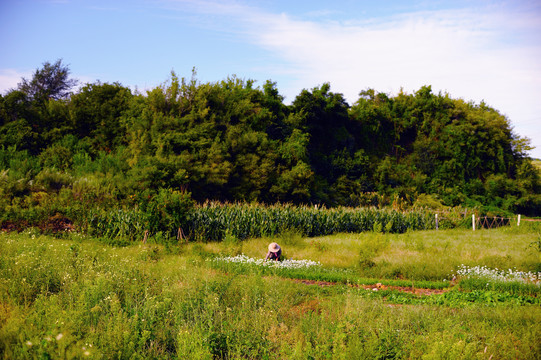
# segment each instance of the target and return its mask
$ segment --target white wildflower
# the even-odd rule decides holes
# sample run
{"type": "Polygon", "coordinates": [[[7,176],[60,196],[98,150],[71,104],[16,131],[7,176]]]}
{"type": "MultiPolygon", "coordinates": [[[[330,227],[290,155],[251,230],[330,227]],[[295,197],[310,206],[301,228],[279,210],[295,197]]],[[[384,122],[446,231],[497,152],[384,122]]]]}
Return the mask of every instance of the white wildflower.
{"type": "Polygon", "coordinates": [[[466,278],[481,278],[489,280],[504,282],[508,282],[515,281],[513,282],[533,283],[541,286],[541,273],[536,273],[519,271],[515,269],[501,270],[497,268],[491,269],[485,266],[478,266],[472,267],[461,265],[457,271],[457,275],[466,278]]]}
{"type": "Polygon", "coordinates": [[[215,258],[214,261],[221,262],[225,262],[243,264],[248,264],[258,266],[277,268],[295,269],[306,268],[320,266],[322,265],[318,262],[310,260],[298,260],[288,259],[281,261],[266,261],[263,259],[257,259],[251,258],[243,254],[232,257],[223,257],[215,258]]]}

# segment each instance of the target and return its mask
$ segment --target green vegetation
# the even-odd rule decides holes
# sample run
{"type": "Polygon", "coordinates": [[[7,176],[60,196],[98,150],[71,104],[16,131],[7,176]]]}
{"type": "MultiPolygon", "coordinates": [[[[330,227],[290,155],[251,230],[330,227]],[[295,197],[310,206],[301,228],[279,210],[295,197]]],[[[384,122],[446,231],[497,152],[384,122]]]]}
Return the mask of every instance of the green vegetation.
{"type": "Polygon", "coordinates": [[[299,207],[279,205],[265,207],[259,204],[233,204],[225,205],[217,203],[195,208],[190,215],[191,231],[203,240],[222,240],[227,232],[240,240],[264,236],[272,236],[289,231],[297,232],[302,235],[311,237],[343,232],[356,232],[371,231],[378,227],[380,232],[401,233],[409,229],[414,230],[434,228],[434,220],[432,214],[422,211],[399,212],[394,210],[384,209],[319,208],[303,206],[299,207]]]}
{"type": "MultiPolygon", "coordinates": [[[[287,106],[275,85],[269,81],[256,88],[254,81],[231,77],[217,83],[200,83],[193,72],[191,79],[178,78],[174,72],[166,83],[143,94],[135,93],[118,83],[91,83],[70,94],[76,82],[69,78],[69,69],[58,61],[46,64],[30,78],[0,97],[0,227],[21,229],[32,225],[48,230],[54,218],[84,229],[92,227],[98,236],[133,241],[135,234],[147,230],[153,235],[172,237],[188,218],[191,207],[208,201],[302,205],[391,208],[397,211],[426,208],[440,212],[458,207],[482,214],[508,216],[512,213],[533,216],[541,216],[541,182],[539,173],[526,153],[529,148],[528,140],[514,134],[509,120],[491,107],[451,98],[446,94],[434,94],[428,85],[411,94],[400,93],[393,97],[370,89],[362,91],[355,104],[347,104],[341,94],[332,92],[328,83],[302,92],[287,106]]],[[[298,229],[309,234],[311,229],[298,229]]]]}
{"type": "Polygon", "coordinates": [[[233,77],[214,84],[182,79],[172,72],[170,81],[142,95],[119,84],[90,83],[71,93],[76,81],[69,78],[69,69],[59,61],[45,65],[0,98],[0,357],[6,359],[48,358],[308,359],[322,358],[529,359],[540,358],[541,317],[539,275],[541,268],[541,231],[539,223],[524,221],[493,230],[471,231],[472,216],[541,216],[541,179],[538,164],[526,156],[530,143],[512,132],[508,119],[484,103],[475,104],[432,92],[429,86],[393,97],[368,89],[351,106],[327,84],[302,92],[287,106],[272,81],[256,87],[254,81],[233,77]],[[270,241],[280,242],[288,261],[271,266],[258,263],[270,241]]]}
{"type": "Polygon", "coordinates": [[[61,239],[41,235],[38,229],[0,234],[0,357],[6,359],[49,358],[90,358],[94,359],[153,358],[205,359],[256,358],[278,359],[369,358],[535,359],[540,357],[541,315],[539,283],[492,281],[488,288],[486,279],[459,274],[460,265],[493,267],[500,264],[525,272],[540,271],[541,253],[529,244],[540,229],[534,223],[523,226],[477,231],[454,229],[387,234],[372,232],[308,238],[289,230],[274,238],[281,243],[288,258],[307,259],[317,262],[291,269],[232,263],[218,259],[243,253],[255,258],[263,259],[269,239],[261,238],[241,241],[229,235],[223,242],[193,242],[176,245],[142,244],[116,248],[75,232],[68,233],[61,239]],[[374,265],[366,266],[367,253],[374,265]],[[398,275],[397,267],[410,270],[398,275]],[[453,274],[459,275],[455,281],[448,281],[453,274]],[[308,279],[336,283],[308,282],[308,279]],[[426,288],[424,293],[414,292],[421,287],[426,288]]]}
{"type": "MultiPolygon", "coordinates": [[[[476,231],[459,229],[449,230],[407,232],[403,234],[387,234],[372,232],[357,234],[342,234],[313,238],[308,238],[292,243],[281,237],[252,239],[240,242],[207,243],[202,246],[206,252],[232,256],[243,254],[251,258],[262,258],[266,254],[262,252],[270,241],[276,241],[284,245],[286,258],[311,260],[320,262],[323,268],[335,270],[340,269],[345,270],[354,268],[357,277],[379,279],[408,279],[408,281],[434,281],[451,280],[453,275],[462,265],[471,267],[478,266],[485,266],[489,268],[510,269],[516,268],[529,272],[541,272],[541,253],[537,248],[530,246],[536,235],[541,234],[541,224],[531,223],[497,229],[476,231]]],[[[351,277],[347,279],[356,283],[356,277],[351,277]]]]}
{"type": "Polygon", "coordinates": [[[539,159],[535,159],[533,161],[532,159],[532,164],[540,173],[541,171],[541,160],[539,159]]]}

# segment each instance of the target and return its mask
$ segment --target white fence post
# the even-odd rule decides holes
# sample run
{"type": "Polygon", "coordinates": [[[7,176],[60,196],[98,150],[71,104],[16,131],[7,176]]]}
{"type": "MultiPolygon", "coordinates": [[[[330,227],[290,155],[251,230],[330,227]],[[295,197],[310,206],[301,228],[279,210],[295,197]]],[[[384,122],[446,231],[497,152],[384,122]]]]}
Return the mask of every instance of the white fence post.
{"type": "Polygon", "coordinates": [[[473,231],[475,231],[475,216],[476,215],[472,214],[472,223],[473,231]]]}
{"type": "Polygon", "coordinates": [[[440,229],[439,228],[438,218],[438,214],[436,212],[435,216],[435,220],[436,230],[440,229]]]}
{"type": "Polygon", "coordinates": [[[520,226],[521,215],[520,214],[518,215],[517,226],[520,226]]]}

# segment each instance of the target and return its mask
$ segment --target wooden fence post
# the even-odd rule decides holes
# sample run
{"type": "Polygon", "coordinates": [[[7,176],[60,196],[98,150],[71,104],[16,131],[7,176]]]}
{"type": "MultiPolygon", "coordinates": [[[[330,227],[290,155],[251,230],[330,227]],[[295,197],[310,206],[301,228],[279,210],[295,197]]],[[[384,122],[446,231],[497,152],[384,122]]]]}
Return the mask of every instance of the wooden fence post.
{"type": "Polygon", "coordinates": [[[435,216],[435,220],[436,230],[440,229],[439,228],[438,219],[438,215],[436,212],[435,216]]]}
{"type": "Polygon", "coordinates": [[[517,226],[520,226],[521,215],[520,214],[518,215],[517,226]]]}
{"type": "Polygon", "coordinates": [[[148,242],[147,241],[148,236],[149,232],[148,230],[145,230],[144,235],[144,237],[142,241],[144,243],[148,242]]]}
{"type": "Polygon", "coordinates": [[[472,226],[474,232],[475,230],[475,216],[476,215],[472,214],[472,226]]]}
{"type": "Polygon", "coordinates": [[[179,227],[177,234],[177,241],[178,241],[181,242],[179,241],[187,242],[187,239],[183,232],[181,228],[179,227]]]}

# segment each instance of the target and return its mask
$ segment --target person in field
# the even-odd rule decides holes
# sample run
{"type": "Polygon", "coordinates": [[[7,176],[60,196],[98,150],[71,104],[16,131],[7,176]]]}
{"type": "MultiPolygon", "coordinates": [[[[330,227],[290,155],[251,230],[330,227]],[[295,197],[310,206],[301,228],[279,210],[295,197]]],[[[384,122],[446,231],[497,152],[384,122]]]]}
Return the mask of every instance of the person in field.
{"type": "Polygon", "coordinates": [[[268,245],[268,252],[266,256],[265,260],[272,260],[277,261],[281,260],[282,251],[280,246],[276,243],[274,242],[268,245]]]}

